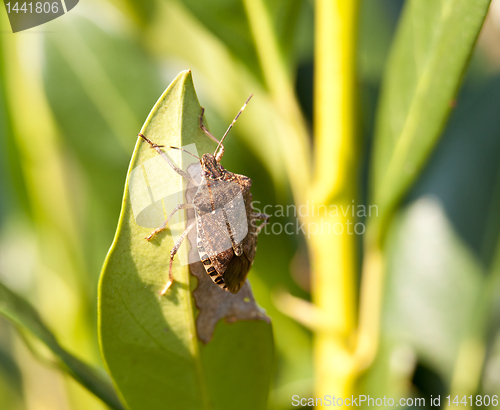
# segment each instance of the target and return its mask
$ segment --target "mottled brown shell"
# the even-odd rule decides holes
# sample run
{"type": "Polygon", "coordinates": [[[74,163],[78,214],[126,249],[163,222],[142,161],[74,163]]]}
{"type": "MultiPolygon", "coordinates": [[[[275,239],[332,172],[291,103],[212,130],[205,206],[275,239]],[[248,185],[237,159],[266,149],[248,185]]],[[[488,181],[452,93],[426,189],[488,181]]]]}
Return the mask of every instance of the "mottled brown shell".
{"type": "Polygon", "coordinates": [[[253,220],[252,197],[250,190],[252,182],[250,178],[242,175],[234,174],[224,170],[223,175],[219,178],[203,177],[194,199],[197,224],[197,245],[199,254],[206,271],[217,285],[229,292],[236,293],[240,290],[245,281],[255,256],[257,236],[255,224],[253,220]],[[245,215],[241,215],[242,207],[228,205],[235,201],[241,195],[243,199],[245,215]],[[247,232],[243,238],[238,238],[238,233],[247,232]],[[244,232],[241,223],[246,224],[244,232]],[[239,223],[240,227],[233,228],[239,223]]]}

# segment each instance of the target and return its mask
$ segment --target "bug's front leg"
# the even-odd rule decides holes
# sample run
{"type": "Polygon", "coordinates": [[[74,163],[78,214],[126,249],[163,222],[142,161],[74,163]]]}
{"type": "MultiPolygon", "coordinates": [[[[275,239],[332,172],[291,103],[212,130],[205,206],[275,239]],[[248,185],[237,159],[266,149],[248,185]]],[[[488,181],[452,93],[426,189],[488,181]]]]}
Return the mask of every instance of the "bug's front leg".
{"type": "Polygon", "coordinates": [[[191,181],[195,183],[196,184],[190,175],[175,165],[162,150],[163,145],[159,145],[155,143],[143,135],[143,134],[140,133],[137,135],[150,145],[151,148],[155,149],[160,156],[166,161],[175,172],[189,181],[191,181]]]}
{"type": "Polygon", "coordinates": [[[163,297],[168,290],[172,285],[174,281],[172,272],[173,262],[174,257],[179,249],[182,243],[186,236],[195,225],[196,221],[192,221],[186,229],[181,235],[176,242],[170,253],[169,276],[169,278],[163,289],[159,292],[163,297]]]}
{"type": "Polygon", "coordinates": [[[252,213],[252,216],[254,220],[261,220],[265,221],[263,222],[258,226],[256,227],[257,229],[255,234],[257,234],[258,235],[264,226],[269,222],[270,217],[271,216],[263,213],[252,213]]]}
{"type": "Polygon", "coordinates": [[[159,228],[155,229],[152,233],[145,238],[145,239],[149,241],[157,234],[165,229],[169,221],[176,212],[181,209],[189,209],[194,207],[195,206],[191,203],[188,203],[184,204],[180,204],[176,206],[172,212],[159,228]]]}

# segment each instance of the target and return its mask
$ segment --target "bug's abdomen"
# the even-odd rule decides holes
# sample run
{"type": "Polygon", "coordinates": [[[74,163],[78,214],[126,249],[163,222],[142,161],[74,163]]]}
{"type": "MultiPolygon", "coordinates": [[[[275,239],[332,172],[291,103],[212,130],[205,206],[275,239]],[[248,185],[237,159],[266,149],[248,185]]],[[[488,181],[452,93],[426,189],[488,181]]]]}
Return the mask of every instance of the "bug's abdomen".
{"type": "Polygon", "coordinates": [[[203,240],[202,240],[204,233],[203,228],[199,219],[198,218],[197,229],[197,249],[202,263],[207,273],[216,285],[227,291],[228,290],[226,286],[222,275],[218,273],[209,255],[203,244],[203,240]]]}
{"type": "Polygon", "coordinates": [[[207,273],[216,284],[223,289],[232,293],[237,293],[243,285],[254,259],[256,240],[255,228],[251,223],[250,217],[252,213],[250,187],[252,182],[249,178],[232,173],[232,180],[205,180],[199,187],[194,199],[198,235],[197,242],[198,253],[207,273]]]}
{"type": "Polygon", "coordinates": [[[251,264],[244,252],[241,256],[234,255],[229,264],[223,276],[224,281],[227,288],[231,293],[235,293],[239,292],[245,281],[250,268],[251,264]]]}

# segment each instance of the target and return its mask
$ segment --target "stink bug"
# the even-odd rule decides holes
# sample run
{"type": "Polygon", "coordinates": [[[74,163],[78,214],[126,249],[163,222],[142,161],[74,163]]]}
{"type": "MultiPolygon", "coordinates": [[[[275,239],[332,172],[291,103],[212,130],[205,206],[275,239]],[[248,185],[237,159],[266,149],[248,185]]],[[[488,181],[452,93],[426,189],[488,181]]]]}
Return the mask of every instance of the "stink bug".
{"type": "MultiPolygon", "coordinates": [[[[145,238],[149,240],[167,227],[169,221],[176,212],[182,209],[194,208],[195,220],[190,223],[171,249],[168,281],[160,292],[161,296],[165,294],[174,282],[172,271],[174,257],[189,231],[196,226],[197,230],[197,248],[201,262],[213,281],[221,288],[232,293],[237,293],[244,283],[255,256],[257,239],[258,234],[269,219],[269,215],[252,212],[251,179],[245,176],[232,173],[224,169],[220,163],[224,150],[223,141],[252,96],[250,96],[227,129],[220,141],[215,138],[203,124],[204,107],[199,117],[199,126],[209,138],[218,144],[214,154],[206,153],[199,159],[201,166],[201,182],[197,183],[190,175],[179,168],[162,151],[162,146],[156,144],[141,134],[138,135],[161,155],[176,172],[196,186],[196,192],[192,203],[178,204],[162,225],[145,238]],[[259,226],[255,225],[258,220],[263,221],[259,226]]],[[[174,147],[169,147],[175,149],[183,149],[174,147]]]]}

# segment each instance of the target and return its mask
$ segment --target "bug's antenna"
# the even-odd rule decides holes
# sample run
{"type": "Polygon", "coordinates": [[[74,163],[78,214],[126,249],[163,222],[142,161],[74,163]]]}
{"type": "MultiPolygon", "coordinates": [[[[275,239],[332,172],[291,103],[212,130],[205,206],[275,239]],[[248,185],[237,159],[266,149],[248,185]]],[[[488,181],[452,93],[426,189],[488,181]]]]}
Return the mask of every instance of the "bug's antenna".
{"type": "Polygon", "coordinates": [[[184,152],[196,158],[201,161],[201,159],[192,153],[182,148],[171,146],[168,148],[179,150],[184,152]]]}
{"type": "Polygon", "coordinates": [[[250,99],[252,98],[253,94],[251,94],[242,107],[230,125],[221,139],[214,153],[214,155],[216,158],[217,162],[219,162],[224,152],[224,147],[223,147],[222,143],[224,139],[232,127],[243,111],[246,107],[250,99]],[[219,148],[221,149],[219,153],[217,155],[217,151],[220,149],[219,148]]]}

